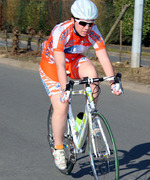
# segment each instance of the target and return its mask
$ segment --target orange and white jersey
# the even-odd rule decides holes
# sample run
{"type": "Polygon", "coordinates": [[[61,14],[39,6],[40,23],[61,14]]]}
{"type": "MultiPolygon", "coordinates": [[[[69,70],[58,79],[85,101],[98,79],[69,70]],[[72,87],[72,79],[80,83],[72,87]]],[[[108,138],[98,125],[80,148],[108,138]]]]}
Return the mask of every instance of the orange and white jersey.
{"type": "Polygon", "coordinates": [[[42,59],[47,61],[47,62],[51,64],[55,64],[54,56],[53,52],[56,51],[61,51],[65,53],[66,61],[66,62],[70,62],[70,61],[75,59],[78,55],[85,52],[92,45],[95,50],[96,51],[105,48],[105,45],[102,37],[96,25],[93,25],[93,26],[89,34],[85,37],[81,37],[77,35],[74,29],[73,21],[69,20],[71,21],[66,21],[55,26],[50,35],[49,39],[45,41],[44,42],[43,44],[42,59]]]}

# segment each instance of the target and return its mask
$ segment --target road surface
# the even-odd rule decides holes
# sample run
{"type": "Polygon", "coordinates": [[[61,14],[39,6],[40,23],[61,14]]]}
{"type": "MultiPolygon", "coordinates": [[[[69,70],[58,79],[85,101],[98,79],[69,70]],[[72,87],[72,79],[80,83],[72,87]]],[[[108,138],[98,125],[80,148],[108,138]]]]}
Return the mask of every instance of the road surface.
{"type": "MultiPolygon", "coordinates": [[[[49,100],[43,87],[40,80],[39,73],[36,71],[18,68],[0,64],[0,119],[0,180],[58,180],[71,180],[75,179],[88,180],[94,179],[91,170],[89,162],[88,152],[78,156],[78,160],[70,176],[62,175],[55,167],[49,152],[49,146],[47,140],[47,131],[46,122],[49,104],[49,100]]],[[[98,109],[104,114],[109,121],[116,140],[119,154],[120,168],[120,180],[150,180],[150,130],[149,132],[150,124],[150,97],[148,94],[133,92],[134,91],[125,90],[125,94],[119,97],[112,95],[110,92],[109,86],[103,85],[101,88],[101,92],[98,109]]],[[[82,109],[82,99],[74,99],[75,104],[77,100],[80,106],[76,106],[76,110],[78,111],[82,109]]]]}

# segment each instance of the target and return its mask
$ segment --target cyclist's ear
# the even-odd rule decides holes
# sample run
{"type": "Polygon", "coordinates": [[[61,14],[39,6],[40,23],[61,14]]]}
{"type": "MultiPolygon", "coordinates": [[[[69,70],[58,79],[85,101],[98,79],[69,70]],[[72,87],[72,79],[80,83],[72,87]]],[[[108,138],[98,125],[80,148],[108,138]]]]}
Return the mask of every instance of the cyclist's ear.
{"type": "Polygon", "coordinates": [[[74,24],[74,19],[75,18],[71,17],[71,22],[72,20],[74,24]]]}

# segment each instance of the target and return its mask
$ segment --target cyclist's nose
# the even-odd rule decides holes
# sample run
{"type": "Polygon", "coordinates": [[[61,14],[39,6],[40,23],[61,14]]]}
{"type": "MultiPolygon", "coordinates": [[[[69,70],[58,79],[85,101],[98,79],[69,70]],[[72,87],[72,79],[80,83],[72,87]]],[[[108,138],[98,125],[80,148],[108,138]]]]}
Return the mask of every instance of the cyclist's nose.
{"type": "Polygon", "coordinates": [[[89,24],[86,24],[85,29],[89,29],[90,28],[89,24]]]}

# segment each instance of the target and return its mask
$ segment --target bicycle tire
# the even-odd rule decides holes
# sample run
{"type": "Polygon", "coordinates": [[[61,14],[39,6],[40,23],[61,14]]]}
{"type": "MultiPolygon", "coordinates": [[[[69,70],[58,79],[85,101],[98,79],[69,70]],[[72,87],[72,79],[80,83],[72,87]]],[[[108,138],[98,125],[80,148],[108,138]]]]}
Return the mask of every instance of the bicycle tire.
{"type": "Polygon", "coordinates": [[[95,119],[97,122],[97,128],[98,128],[95,134],[93,136],[89,129],[89,135],[88,139],[89,151],[91,165],[94,176],[96,180],[119,180],[119,164],[117,150],[115,140],[111,130],[110,126],[105,118],[102,114],[95,112],[97,113],[92,114],[92,121],[93,123],[95,119]],[[106,138],[108,146],[107,146],[103,137],[102,132],[99,125],[98,120],[100,123],[106,138]],[[92,143],[92,137],[95,144],[96,150],[96,157],[94,154],[94,149],[92,143]],[[110,149],[110,155],[108,152],[110,149]],[[108,147],[109,145],[109,149],[108,147]]]}
{"type": "MultiPolygon", "coordinates": [[[[75,150],[74,144],[71,138],[71,136],[70,136],[65,132],[64,136],[63,143],[65,154],[66,161],[67,167],[65,170],[61,170],[59,169],[60,172],[64,174],[69,175],[73,169],[74,165],[76,162],[76,153],[74,153],[74,148],[75,150]]],[[[50,148],[50,151],[53,158],[54,146],[54,138],[52,128],[52,118],[53,108],[51,104],[48,112],[47,124],[48,136],[47,136],[50,148]]]]}

